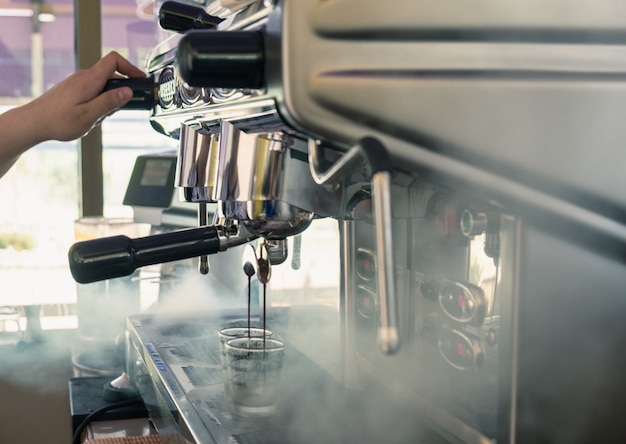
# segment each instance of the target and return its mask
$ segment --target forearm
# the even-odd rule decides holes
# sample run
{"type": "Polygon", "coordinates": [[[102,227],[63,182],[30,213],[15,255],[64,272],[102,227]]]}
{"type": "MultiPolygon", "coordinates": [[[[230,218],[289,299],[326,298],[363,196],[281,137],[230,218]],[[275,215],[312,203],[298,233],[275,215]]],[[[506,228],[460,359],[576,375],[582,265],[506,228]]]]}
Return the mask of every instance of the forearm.
{"type": "Polygon", "coordinates": [[[4,175],[24,152],[43,141],[44,137],[36,123],[38,120],[32,103],[14,108],[4,113],[0,114],[0,178],[4,175]]]}

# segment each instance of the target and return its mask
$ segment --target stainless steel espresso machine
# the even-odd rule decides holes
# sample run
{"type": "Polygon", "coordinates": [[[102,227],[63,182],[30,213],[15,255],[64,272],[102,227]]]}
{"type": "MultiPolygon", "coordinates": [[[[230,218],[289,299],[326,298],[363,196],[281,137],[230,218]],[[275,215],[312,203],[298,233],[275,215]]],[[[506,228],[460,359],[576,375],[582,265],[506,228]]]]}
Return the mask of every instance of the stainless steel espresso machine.
{"type": "Polygon", "coordinates": [[[159,433],[197,443],[364,442],[562,443],[623,442],[626,432],[619,410],[626,395],[623,349],[626,339],[626,205],[624,176],[626,128],[626,12],[621,2],[500,2],[485,0],[470,5],[438,1],[399,0],[383,3],[367,0],[214,1],[157,3],[159,23],[172,35],[155,48],[147,66],[155,87],[141,93],[157,96],[149,118],[155,130],[180,141],[176,179],[182,200],[199,207],[199,227],[137,239],[115,237],[74,244],[69,257],[74,278],[82,283],[128,275],[141,266],[200,256],[200,272],[211,273],[210,263],[231,247],[255,243],[254,267],[275,267],[300,254],[299,240],[317,219],[336,219],[339,241],[328,244],[324,254],[340,257],[340,277],[334,304],[309,302],[289,307],[259,306],[267,309],[267,321],[289,344],[281,397],[276,414],[260,419],[241,418],[229,410],[221,382],[216,330],[243,321],[237,309],[136,315],[128,319],[127,368],[132,384],[139,390],[159,433]],[[209,223],[206,204],[217,204],[216,216],[209,223]]]}

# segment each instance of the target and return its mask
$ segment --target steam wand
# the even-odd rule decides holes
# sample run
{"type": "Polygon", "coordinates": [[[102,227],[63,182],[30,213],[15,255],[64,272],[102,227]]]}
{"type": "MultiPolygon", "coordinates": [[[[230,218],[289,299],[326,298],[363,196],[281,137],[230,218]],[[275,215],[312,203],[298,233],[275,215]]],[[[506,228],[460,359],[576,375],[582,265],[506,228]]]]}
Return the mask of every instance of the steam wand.
{"type": "Polygon", "coordinates": [[[395,276],[395,266],[393,252],[391,198],[391,160],[386,148],[380,141],[371,137],[365,137],[352,147],[336,162],[327,171],[321,172],[320,167],[319,143],[310,139],[308,148],[310,169],[314,180],[318,185],[326,185],[339,180],[348,175],[366,159],[373,170],[371,179],[373,211],[375,227],[376,246],[379,266],[377,270],[377,281],[380,304],[380,313],[378,335],[379,344],[383,353],[392,354],[398,351],[400,344],[398,325],[398,315],[395,276]]]}

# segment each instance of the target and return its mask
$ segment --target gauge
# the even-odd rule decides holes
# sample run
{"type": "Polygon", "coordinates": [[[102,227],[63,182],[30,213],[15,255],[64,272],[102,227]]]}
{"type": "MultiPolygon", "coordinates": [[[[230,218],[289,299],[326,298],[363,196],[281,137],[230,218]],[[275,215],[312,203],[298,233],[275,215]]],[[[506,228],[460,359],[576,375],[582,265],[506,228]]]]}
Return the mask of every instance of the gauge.
{"type": "Polygon", "coordinates": [[[481,367],[484,361],[484,352],[482,344],[479,339],[472,336],[450,328],[443,328],[438,343],[439,351],[444,360],[453,367],[460,370],[470,370],[481,367]]]}
{"type": "Polygon", "coordinates": [[[477,325],[481,325],[484,320],[486,311],[486,302],[483,290],[478,286],[464,282],[445,280],[442,285],[438,297],[440,306],[444,313],[452,319],[458,322],[465,323],[471,323],[477,325]]]}
{"type": "Polygon", "coordinates": [[[374,279],[376,275],[376,256],[374,252],[370,250],[359,248],[356,255],[356,270],[359,277],[366,281],[370,281],[374,279]]]}

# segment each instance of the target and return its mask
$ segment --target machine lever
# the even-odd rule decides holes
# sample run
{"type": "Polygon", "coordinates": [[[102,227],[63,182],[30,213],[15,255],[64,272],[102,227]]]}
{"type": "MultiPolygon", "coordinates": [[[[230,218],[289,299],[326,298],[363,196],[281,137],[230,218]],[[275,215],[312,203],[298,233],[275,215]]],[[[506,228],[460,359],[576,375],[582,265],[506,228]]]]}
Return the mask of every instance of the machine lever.
{"type": "Polygon", "coordinates": [[[376,139],[369,137],[362,139],[359,143],[372,169],[372,207],[375,225],[376,248],[378,260],[377,279],[380,307],[380,313],[378,339],[382,351],[387,354],[392,354],[398,351],[400,345],[398,323],[398,312],[395,279],[395,265],[393,251],[391,197],[391,161],[386,149],[383,144],[376,139]]]}
{"type": "Polygon", "coordinates": [[[313,140],[309,140],[309,164],[311,173],[315,182],[320,185],[328,185],[341,180],[349,174],[366,159],[371,167],[372,173],[371,184],[377,255],[378,256],[377,281],[380,306],[380,313],[378,338],[381,349],[384,353],[392,354],[398,351],[400,344],[398,324],[398,312],[395,279],[395,266],[393,252],[391,198],[391,160],[384,145],[376,139],[371,137],[365,137],[352,147],[327,170],[321,171],[320,145],[313,140]]]}
{"type": "Polygon", "coordinates": [[[197,228],[182,230],[133,239],[123,235],[78,242],[71,247],[68,255],[70,270],[74,279],[80,283],[87,283],[130,275],[139,267],[195,257],[207,254],[213,254],[226,249],[221,244],[219,227],[211,226],[197,228]]]}
{"type": "Polygon", "coordinates": [[[133,96],[131,100],[122,107],[122,109],[135,110],[152,110],[156,104],[158,97],[158,87],[153,76],[149,76],[142,78],[127,78],[111,79],[107,81],[103,90],[106,91],[121,87],[130,87],[133,91],[133,96]]]}

